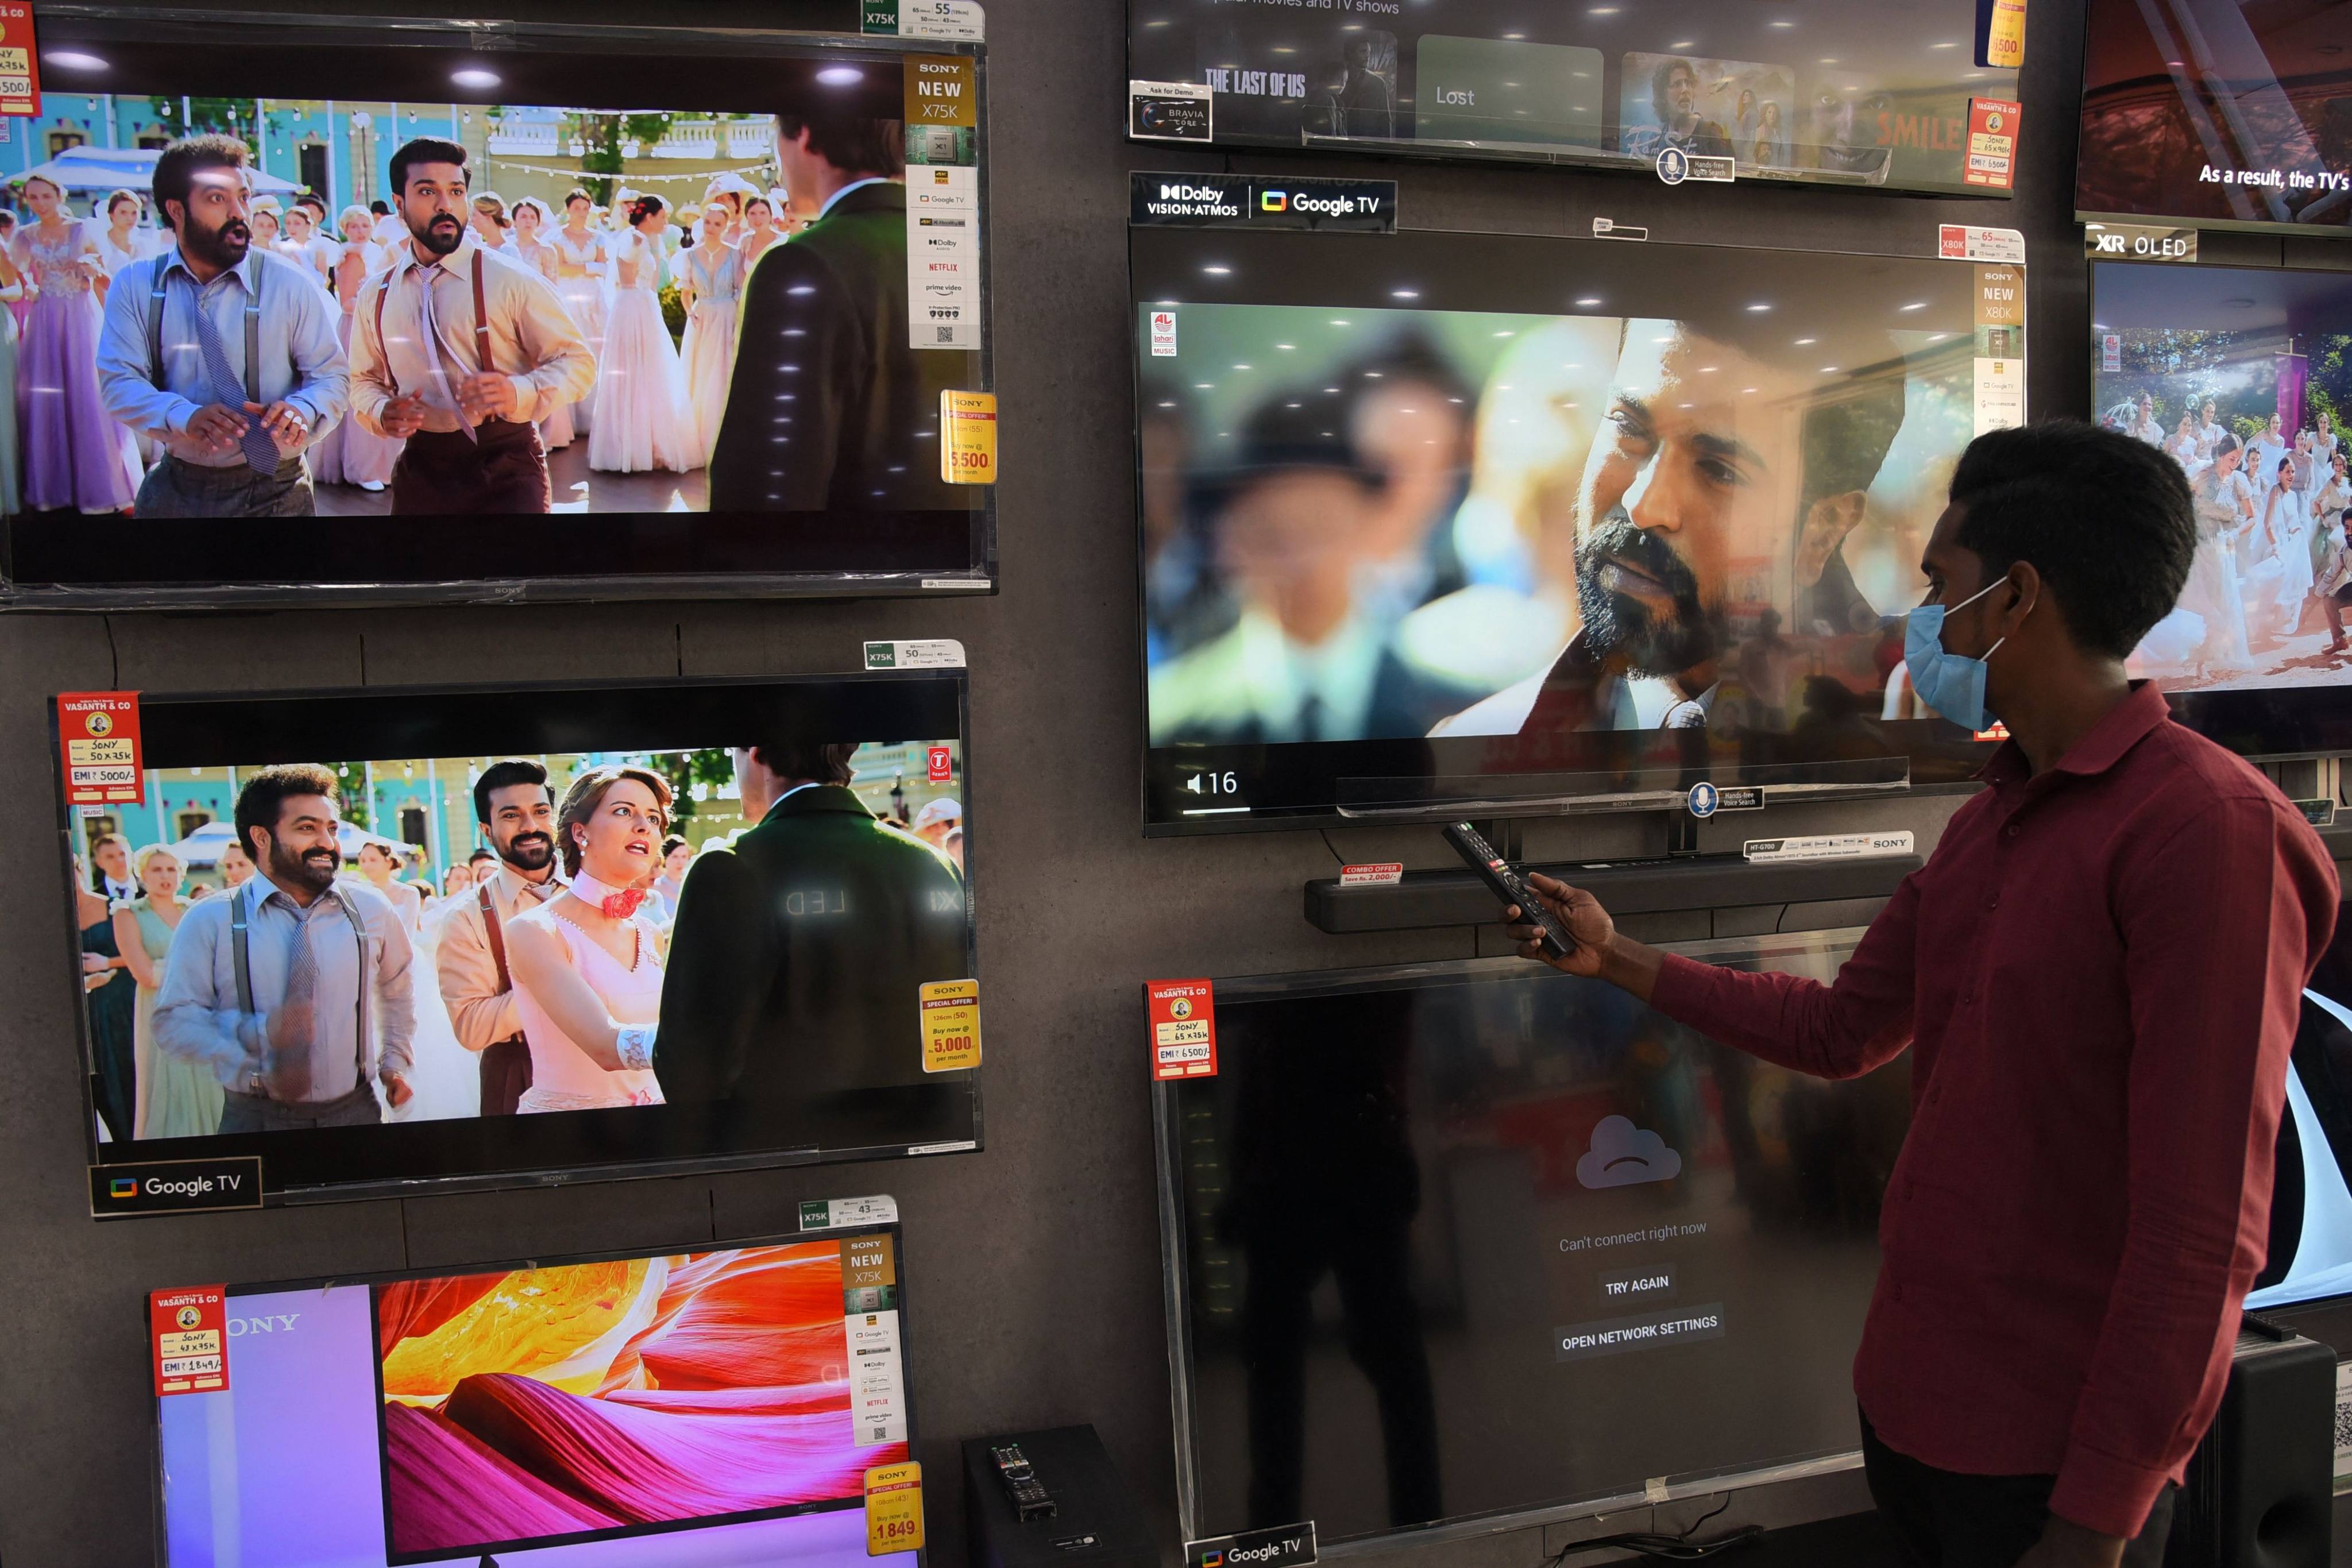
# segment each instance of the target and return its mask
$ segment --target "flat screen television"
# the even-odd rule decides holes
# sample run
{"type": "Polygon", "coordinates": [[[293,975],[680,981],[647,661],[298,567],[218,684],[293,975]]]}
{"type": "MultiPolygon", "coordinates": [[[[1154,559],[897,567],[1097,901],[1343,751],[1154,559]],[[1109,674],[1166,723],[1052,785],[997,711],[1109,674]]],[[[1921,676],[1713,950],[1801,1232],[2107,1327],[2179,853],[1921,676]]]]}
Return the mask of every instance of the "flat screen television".
{"type": "Polygon", "coordinates": [[[0,120],[0,193],[17,221],[5,247],[14,340],[1,362],[15,412],[0,426],[0,603],[55,607],[987,590],[994,578],[992,487],[941,480],[942,394],[987,391],[980,45],[749,29],[576,26],[138,10],[44,13],[39,114],[0,120]],[[166,225],[181,177],[168,147],[195,134],[228,139],[244,173],[190,172],[187,191],[241,177],[242,204],[203,196],[184,245],[166,225]],[[194,273],[173,269],[157,306],[154,257],[184,251],[207,276],[209,334],[198,332],[194,273]],[[446,250],[429,300],[440,347],[425,352],[425,264],[446,250]]]}
{"type": "MultiPolygon", "coordinates": [[[[367,1568],[439,1562],[524,1563],[562,1568],[845,1568],[871,1562],[919,1568],[920,1550],[867,1556],[865,1472],[905,1461],[914,1450],[913,1409],[902,1327],[906,1280],[895,1226],[645,1254],[532,1261],[453,1273],[231,1287],[199,1334],[219,1333],[226,1385],[157,1393],[163,1563],[170,1568],[367,1568]]],[[[159,1291],[150,1300],[174,1313],[208,1292],[159,1291]]]]}
{"type": "Polygon", "coordinates": [[[1496,814],[1669,805],[1702,781],[1791,793],[1868,793],[1968,780],[1988,753],[1968,731],[1923,715],[1899,676],[1903,616],[1925,590],[1917,563],[1958,454],[1978,431],[2023,418],[2023,269],[1938,259],[1431,231],[1370,236],[1139,226],[1129,229],[1136,354],[1147,742],[1145,830],[1160,834],[1477,811],[1496,814]]]}
{"type": "Polygon", "coordinates": [[[2085,8],[2084,79],[2074,207],[2081,220],[2166,221],[2200,227],[2312,236],[2352,233],[2352,4],[2333,0],[2281,5],[2242,0],[2090,0],[2085,8]]]}
{"type": "MultiPolygon", "coordinates": [[[[1215,982],[1216,1073],[1155,1086],[1182,1526],[1188,1539],[1312,1518],[1327,1542],[1404,1531],[1492,1530],[1500,1516],[1591,1512],[1656,1485],[1706,1490],[1852,1464],[1859,1436],[1849,1371],[1875,1278],[1877,1205],[1909,1121],[1908,1057],[1847,1083],[1809,1079],[1714,1044],[1603,984],[1509,959],[1215,982]]],[[[1679,949],[1705,962],[1831,979],[1857,932],[1717,941],[1679,949]]]]}
{"type": "Polygon", "coordinates": [[[2095,262],[2092,268],[2092,359],[2097,418],[2171,451],[2189,476],[2199,520],[2199,552],[2179,607],[2143,643],[2133,668],[2166,688],[2178,718],[2242,753],[2278,758],[2352,749],[2352,658],[2336,650],[2335,624],[2346,611],[2335,602],[2352,480],[2336,478],[2352,446],[2340,428],[2352,411],[2352,274],[2320,270],[2095,262]]]}
{"type": "Polygon", "coordinates": [[[2304,994],[2277,1145],[2266,1261],[2245,1301],[2249,1311],[2291,1307],[2352,1295],[2352,930],[2347,926],[2341,910],[2336,937],[2304,994]]]}
{"type": "MultiPolygon", "coordinates": [[[[94,1166],[252,1154],[272,1201],[381,1195],[441,1184],[485,1185],[975,1149],[981,1135],[976,984],[963,833],[968,779],[961,671],[798,678],[138,698],[138,781],[105,790],[129,798],[61,805],[66,899],[88,1100],[69,1109],[91,1132],[94,1166]],[[971,1024],[963,1055],[940,1055],[927,1012],[961,1006],[971,1024]]],[[[70,769],[94,730],[89,710],[71,694],[56,701],[70,769]]],[[[98,724],[117,740],[128,732],[119,711],[98,724]]]]}
{"type": "Polygon", "coordinates": [[[1801,0],[1769,7],[1682,0],[1631,0],[1611,5],[1530,5],[1519,0],[1432,0],[1316,6],[1244,5],[1209,0],[1129,0],[1129,134],[1139,140],[1560,163],[1649,173],[1664,148],[1733,158],[1738,177],[1949,194],[2000,194],[1966,179],[1971,98],[2014,100],[2016,71],[1977,65],[1978,7],[1969,0],[1928,0],[1897,8],[1855,0],[1801,0]]]}

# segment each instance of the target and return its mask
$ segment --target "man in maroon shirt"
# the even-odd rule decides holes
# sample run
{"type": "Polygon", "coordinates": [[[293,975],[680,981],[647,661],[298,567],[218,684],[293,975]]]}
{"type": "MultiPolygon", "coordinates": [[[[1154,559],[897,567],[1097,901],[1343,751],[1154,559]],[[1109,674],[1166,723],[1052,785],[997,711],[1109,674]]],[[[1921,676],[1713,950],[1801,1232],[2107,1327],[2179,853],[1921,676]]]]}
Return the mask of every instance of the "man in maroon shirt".
{"type": "MultiPolygon", "coordinates": [[[[2125,658],[2179,596],[2197,539],[2184,478],[2163,453],[2113,432],[2053,423],[1980,437],[1962,458],[1924,559],[1931,605],[1948,606],[1938,650],[1914,648],[1914,673],[1957,655],[2011,736],[1983,772],[1988,787],[1954,815],[1927,865],[1904,881],[1832,984],[1706,966],[1628,939],[1592,896],[1540,876],[1532,883],[1577,940],[1561,970],[1607,980],[1698,1030],[1774,1062],[1827,1078],[1856,1077],[1913,1046],[1913,1125],[1884,1199],[1881,1271],[1855,1367],[1868,1479],[1883,1513],[1923,1563],[1941,1568],[2109,1568],[2160,1563],[2175,1481],[2218,1407],[2244,1295],[2263,1260],[2275,1140],[2301,991],[2330,938],[2340,892],[2331,861],[2307,824],[2253,767],[2171,721],[2159,691],[2126,678],[2125,658]]],[[[1969,719],[1967,679],[1940,682],[1954,716],[1969,719]]],[[[1512,932],[1536,958],[1533,927],[1512,932]]]]}

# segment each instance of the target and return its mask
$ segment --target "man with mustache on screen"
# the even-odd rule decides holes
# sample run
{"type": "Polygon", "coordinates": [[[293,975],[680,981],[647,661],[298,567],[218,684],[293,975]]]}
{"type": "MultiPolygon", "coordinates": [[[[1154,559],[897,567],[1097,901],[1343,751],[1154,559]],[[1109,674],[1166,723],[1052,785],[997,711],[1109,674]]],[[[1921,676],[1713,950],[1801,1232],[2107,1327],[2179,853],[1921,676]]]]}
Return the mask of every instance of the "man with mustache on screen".
{"type": "Polygon", "coordinates": [[[453,1029],[462,1046],[478,1057],[481,1115],[512,1115],[531,1081],[531,1064],[506,954],[506,926],[519,914],[539,907],[566,888],[556,857],[554,801],[544,766],[526,758],[491,763],[472,786],[478,822],[496,858],[486,863],[475,887],[454,906],[443,922],[436,968],[453,1029]]]}
{"type": "Polygon", "coordinates": [[[142,481],[132,508],[137,517],[209,518],[302,516],[315,512],[312,487],[303,454],[332,428],[348,404],[348,367],[337,336],[334,306],[303,269],[281,257],[253,249],[247,220],[247,147],[232,136],[201,135],[174,142],[158,158],[152,178],[157,206],[177,242],[158,255],[127,264],[112,281],[106,302],[96,365],[102,398],[114,419],[156,442],[163,450],[142,481]]]}
{"type": "Polygon", "coordinates": [[[596,366],[585,342],[551,285],[538,271],[506,254],[463,244],[472,212],[466,150],[454,142],[419,137],[393,154],[389,174],[412,249],[364,289],[356,309],[352,349],[352,415],[369,433],[406,441],[392,477],[393,513],[533,514],[551,509],[544,448],[533,423],[580,399],[593,384],[596,366]]]}
{"type": "Polygon", "coordinates": [[[218,1132],[228,1134],[374,1124],[383,1120],[376,1084],[394,1110],[408,1102],[413,1030],[413,946],[389,900],[360,879],[342,879],[335,773],[317,764],[278,764],[253,772],[240,791],[235,812],[236,831],[257,863],[257,873],[236,892],[199,901],[180,921],[153,1016],[158,1047],[164,1055],[212,1069],[226,1094],[218,1132]]]}
{"type": "Polygon", "coordinates": [[[1853,587],[1839,546],[1864,516],[1865,495],[1904,418],[1904,382],[1895,344],[1882,338],[1841,346],[1895,371],[1838,387],[1834,402],[1815,392],[1823,372],[1787,357],[1788,338],[1762,329],[1731,333],[1687,322],[1633,320],[1625,323],[1607,412],[1589,453],[1577,500],[1575,571],[1581,625],[1549,668],[1450,717],[1430,731],[1433,736],[1546,735],[1570,731],[1706,729],[1734,641],[1728,622],[1735,577],[1760,558],[1790,561],[1797,593],[1798,631],[1835,635],[1875,626],[1878,617],[1853,587]]]}

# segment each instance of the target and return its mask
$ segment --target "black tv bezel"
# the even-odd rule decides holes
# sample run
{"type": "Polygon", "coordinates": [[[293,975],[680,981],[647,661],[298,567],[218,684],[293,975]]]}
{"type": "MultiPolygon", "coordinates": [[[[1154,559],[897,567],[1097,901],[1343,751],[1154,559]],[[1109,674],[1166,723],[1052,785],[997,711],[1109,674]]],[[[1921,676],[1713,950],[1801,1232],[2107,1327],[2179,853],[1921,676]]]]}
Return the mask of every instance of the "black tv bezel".
{"type": "MultiPolygon", "coordinates": [[[[2173,214],[2090,209],[2081,205],[2082,134],[2088,111],[2089,79],[2089,41],[2097,20],[2094,14],[2101,0],[2087,0],[2083,8],[2083,58],[2085,70],[2078,92],[2076,119],[2077,148],[2072,207],[2076,224],[2107,224],[2132,226],[2173,226],[2209,231],[2326,240],[2352,238],[2352,212],[2343,223],[2325,226],[2173,214]]],[[[2347,86],[2347,96],[2352,96],[2352,86],[2347,86]]]]}
{"type": "MultiPolygon", "coordinates": [[[[900,1314],[899,1358],[908,1426],[906,1444],[910,1460],[918,1454],[918,1423],[910,1339],[906,1330],[908,1295],[904,1222],[894,1220],[727,1240],[697,1241],[655,1250],[642,1247],[501,1260],[449,1268],[415,1268],[281,1281],[252,1282],[225,1286],[226,1299],[336,1288],[362,1288],[369,1291],[369,1317],[373,1327],[379,1287],[401,1282],[701,1253],[746,1250],[882,1234],[891,1237],[900,1314]]],[[[531,1540],[527,1549],[679,1533],[802,1514],[845,1510],[846,1501],[825,1507],[803,1504],[701,1521],[531,1540]]],[[[391,1546],[388,1446],[383,1440],[381,1350],[372,1363],[378,1406],[375,1423],[384,1510],[383,1534],[386,1563],[457,1562],[517,1548],[510,1544],[395,1556],[391,1546]]],[[[156,1468],[155,1511],[159,1563],[169,1545],[160,1399],[152,1433],[156,1468]]],[[[928,1568],[928,1531],[925,1544],[915,1548],[916,1568],[928,1568]]],[[[152,1332],[142,1300],[141,1333],[152,1332]]]]}
{"type": "MultiPolygon", "coordinates": [[[[1216,1527],[1202,1517],[1200,1433],[1192,1336],[1191,1284],[1180,1096],[1184,1088],[1212,1081],[1204,1077],[1157,1080],[1150,1086],[1154,1173],[1161,1247],[1161,1285],[1166,1316],[1179,1520],[1187,1539],[1197,1539],[1216,1527]]],[[[1659,1478],[1650,1484],[1664,1492],[1592,1493],[1381,1530],[1324,1545],[1350,1552],[1435,1543],[1589,1517],[1625,1507],[1702,1496],[1860,1468],[1858,1449],[1792,1456],[1772,1464],[1659,1478]]],[[[1360,968],[1257,974],[1213,981],[1218,1005],[1349,995],[1475,983],[1487,976],[1544,976],[1521,958],[1503,957],[1446,960],[1360,968]]],[[[1865,930],[1856,927],[1664,943],[1664,951],[1700,961],[1751,967],[1776,951],[1849,953],[1865,930]]]]}
{"type": "MultiPolygon", "coordinates": [[[[2231,690],[2166,691],[2174,720],[2249,760],[2270,762],[2315,759],[2352,752],[2352,673],[2341,684],[2231,690]]],[[[2111,269],[2155,269],[2178,273],[2180,264],[2095,258],[2088,264],[2086,328],[2100,318],[2099,285],[2111,269]]],[[[2252,267],[2199,264],[2194,270],[2200,276],[2291,272],[2340,279],[2352,299],[2352,273],[2333,268],[2252,267]]],[[[2085,345],[2089,388],[2095,389],[2100,373],[2098,332],[2090,328],[2085,345]]],[[[2352,312],[2347,313],[2344,331],[2352,334],[2352,312]]]]}
{"type": "MultiPolygon", "coordinates": [[[[1449,797],[1402,809],[1350,813],[1336,799],[1269,816],[1244,815],[1167,818],[1153,816],[1155,756],[1193,747],[1200,754],[1188,762],[1165,763],[1171,773],[1207,768],[1211,754],[1250,749],[1185,742],[1159,749],[1150,742],[1150,665],[1145,637],[1138,631],[1135,690],[1144,721],[1137,779],[1139,816],[1146,839],[1279,831],[1321,831],[1341,826],[1423,826],[1465,816],[1485,819],[1683,809],[1692,783],[1760,786],[1784,803],[1969,792],[1998,747],[1944,720],[1899,721],[1920,731],[1920,744],[1883,761],[1905,763],[1906,778],[1898,784],[1855,774],[1846,782],[1789,781],[1769,772],[1776,764],[1740,764],[1729,774],[1701,767],[1664,786],[1654,777],[1676,765],[1652,756],[1631,762],[1636,742],[1648,731],[1589,731],[1581,739],[1605,752],[1576,776],[1609,775],[1637,765],[1645,782],[1620,792],[1581,790],[1556,796],[1449,797]],[[1945,758],[1935,778],[1917,777],[1917,760],[1925,754],[1945,758]]],[[[1136,418],[1129,435],[1136,463],[1132,500],[1137,548],[1136,626],[1147,626],[1149,570],[1145,555],[1140,438],[1149,369],[1136,326],[1136,312],[1155,301],[1137,278],[1138,244],[1172,244],[1189,237],[1219,248],[1238,249],[1255,241],[1303,242],[1328,248],[1334,265],[1360,267],[1400,239],[1583,247],[1588,254],[1643,258],[1661,251],[1711,252],[1726,264],[1761,254],[1781,257],[1841,257],[1866,262],[1962,266],[1989,265],[1940,257],[1700,243],[1625,242],[1559,234],[1504,234],[1435,228],[1401,228],[1385,235],[1130,224],[1127,329],[1136,418]]],[[[1298,743],[1253,748],[1262,752],[1397,750],[1423,745],[1422,739],[1298,743]]],[[[1533,311],[1533,307],[1420,301],[1412,310],[1533,311]]],[[[1311,308],[1395,310],[1369,297],[1361,301],[1301,300],[1311,308]]],[[[1336,761],[1316,766],[1316,779],[1350,776],[1336,761]]],[[[1333,288],[1328,270],[1315,277],[1316,289],[1333,288]]],[[[1243,306],[1268,303],[1262,298],[1221,301],[1243,306]]],[[[1788,764],[1819,771],[1833,763],[1788,764]]],[[[1416,272],[1410,280],[1425,291],[1427,279],[1416,272]]],[[[1366,286],[1384,290],[1393,278],[1366,286]]],[[[1482,775],[1507,782],[1513,773],[1482,775]]]]}
{"type": "MultiPolygon", "coordinates": [[[[80,956],[73,857],[79,844],[79,814],[65,796],[57,700],[47,700],[51,782],[56,804],[65,966],[74,984],[73,1026],[83,1136],[92,1169],[251,1154],[260,1157],[264,1207],[362,1201],[448,1193],[558,1187],[589,1183],[981,1152],[987,1142],[981,1069],[937,1075],[941,1082],[967,1081],[972,1107],[970,1137],[940,1142],[732,1151],[630,1160],[596,1155],[594,1150],[631,1131],[628,1119],[647,1108],[545,1113],[531,1120],[571,1132],[587,1150],[572,1158],[425,1175],[380,1174],[355,1181],[271,1184],[272,1142],[289,1137],[331,1141],[335,1130],[214,1135],[201,1140],[154,1140],[120,1143],[100,1142],[94,1086],[95,1042],[79,988],[80,956]]],[[[962,771],[958,781],[967,833],[964,924],[968,967],[978,976],[977,911],[971,888],[977,858],[970,846],[974,795],[970,742],[970,684],[965,669],[956,668],[769,676],[649,679],[602,681],[331,689],[259,693],[247,691],[139,694],[142,705],[250,704],[259,701],[363,700],[371,706],[413,700],[674,692],[683,689],[759,690],[797,687],[953,685],[962,771]]],[[[391,1135],[394,1128],[458,1138],[482,1118],[380,1124],[362,1131],[391,1135]]]]}
{"type": "MultiPolygon", "coordinates": [[[[579,535],[599,527],[634,531],[629,551],[646,557],[672,548],[682,520],[709,520],[714,562],[764,550],[771,563],[746,571],[718,563],[687,570],[593,574],[540,568],[456,576],[401,558],[464,551],[463,533],[417,545],[374,545],[337,564],[338,575],[268,580],[202,579],[188,572],[163,581],[18,578],[16,530],[36,513],[0,516],[0,611],[105,612],[109,610],[536,603],[666,599],[729,600],[993,595],[998,587],[997,502],[994,485],[972,487],[977,504],[964,510],[611,513],[552,514],[532,541],[499,542],[506,555],[559,561],[579,535]],[[793,537],[816,527],[822,550],[866,535],[873,542],[866,558],[837,565],[797,562],[810,548],[793,537]]],[[[981,346],[970,352],[980,392],[994,388],[989,160],[985,148],[989,79],[985,45],[976,42],[777,27],[662,26],[160,8],[112,5],[39,4],[35,9],[45,50],[72,42],[221,48],[224,34],[320,58],[341,47],[430,49],[511,60],[535,53],[610,57],[617,66],[656,52],[713,61],[839,56],[903,62],[912,56],[957,56],[971,62],[982,151],[978,162],[981,346]]],[[[177,555],[248,563],[297,551],[316,531],[312,518],[276,521],[219,519],[181,524],[177,555]]],[[[498,102],[507,93],[451,87],[429,101],[498,102]]],[[[102,90],[51,79],[44,98],[102,90]]],[[[514,514],[455,521],[514,523],[514,514]]]]}
{"type": "MultiPolygon", "coordinates": [[[[1130,147],[1178,152],[1185,150],[1405,160],[1480,166],[1531,167],[1657,179],[1653,161],[1622,153],[1563,146],[1556,150],[1510,147],[1475,150],[1409,137],[1382,139],[1307,136],[1291,142],[1268,137],[1230,136],[1216,131],[1204,142],[1134,135],[1124,90],[1128,83],[1164,79],[1138,77],[1134,61],[1137,5],[1146,0],[1123,0],[1124,36],[1121,58],[1128,75],[1121,99],[1122,137],[1130,147]]],[[[1783,169],[1737,161],[1737,182],[1781,187],[1845,189],[1884,195],[1950,200],[2008,201],[2015,190],[1969,184],[1958,179],[1948,183],[1895,184],[1873,176],[1815,169],[1783,169]]],[[[2021,89],[2017,71],[2011,70],[2007,88],[2013,95],[2021,89]]],[[[1966,0],[1949,0],[1957,16],[1966,0]]]]}

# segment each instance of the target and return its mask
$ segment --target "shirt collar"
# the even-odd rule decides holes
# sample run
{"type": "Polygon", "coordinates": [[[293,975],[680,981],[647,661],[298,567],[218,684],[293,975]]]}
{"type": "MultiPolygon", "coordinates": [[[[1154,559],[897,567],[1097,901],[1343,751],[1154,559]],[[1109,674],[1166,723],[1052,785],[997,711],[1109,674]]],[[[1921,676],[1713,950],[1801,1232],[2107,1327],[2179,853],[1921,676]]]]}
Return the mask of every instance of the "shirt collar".
{"type": "MultiPolygon", "coordinates": [[[[445,257],[436,258],[436,262],[449,274],[462,279],[470,279],[474,258],[481,248],[478,245],[468,246],[462,243],[458,249],[445,257]]],[[[428,264],[419,258],[415,248],[411,247],[404,251],[402,258],[395,268],[395,280],[412,271],[420,269],[428,264]]]]}
{"type": "MultiPolygon", "coordinates": [[[[304,906],[271,879],[266,872],[257,869],[240,890],[246,895],[249,909],[256,910],[267,903],[273,895],[283,894],[298,916],[306,916],[319,905],[320,900],[314,900],[310,906],[304,906]]],[[[331,886],[320,897],[340,896],[340,889],[331,886]]]]}
{"type": "MultiPolygon", "coordinates": [[[[169,249],[160,253],[165,276],[175,270],[186,275],[192,284],[200,289],[206,286],[198,280],[188,266],[179,245],[175,242],[169,249]]],[[[258,250],[249,247],[245,257],[235,266],[226,269],[225,275],[234,275],[249,294],[254,287],[254,269],[260,265],[258,250]]]]}
{"type": "Polygon", "coordinates": [[[542,900],[567,887],[560,862],[551,868],[550,877],[545,883],[533,883],[502,859],[498,862],[498,875],[514,902],[535,894],[542,900]]]}
{"type": "MultiPolygon", "coordinates": [[[[2150,680],[2131,681],[2131,692],[2054,763],[2053,771],[2094,777],[2111,769],[2142,739],[2170,719],[2169,706],[2162,691],[2150,680]]],[[[2025,780],[2029,775],[2025,755],[2013,738],[2004,742],[1977,776],[1993,785],[2025,780]]]]}
{"type": "Polygon", "coordinates": [[[890,180],[883,176],[866,176],[843,186],[830,196],[821,207],[818,216],[820,219],[827,216],[842,200],[852,193],[866,186],[891,184],[890,180]]]}

